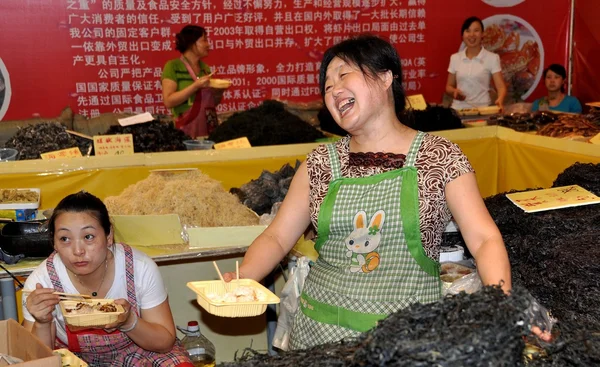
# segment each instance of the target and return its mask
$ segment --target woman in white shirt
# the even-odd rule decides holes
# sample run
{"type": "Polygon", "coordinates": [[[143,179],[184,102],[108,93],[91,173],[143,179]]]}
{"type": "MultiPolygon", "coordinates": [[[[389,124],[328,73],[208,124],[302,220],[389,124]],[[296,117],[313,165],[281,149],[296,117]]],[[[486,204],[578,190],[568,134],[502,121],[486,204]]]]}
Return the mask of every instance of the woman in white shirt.
{"type": "Polygon", "coordinates": [[[23,299],[24,326],[51,348],[67,348],[78,355],[91,366],[131,367],[136,366],[164,366],[193,367],[189,357],[176,338],[174,322],[161,276],[155,263],[146,255],[126,245],[115,243],[108,212],[101,200],[89,193],[81,192],[66,196],[57,206],[48,224],[48,231],[53,241],[55,252],[36,268],[24,284],[32,293],[23,299]],[[59,296],[55,292],[89,294],[96,299],[112,299],[126,310],[114,323],[94,328],[76,329],[67,326],[59,307],[59,296]]]}
{"type": "Polygon", "coordinates": [[[463,41],[466,47],[461,51],[452,55],[450,61],[448,78],[446,88],[446,93],[453,98],[452,108],[459,109],[488,106],[492,103],[489,94],[491,78],[493,80],[498,96],[494,103],[502,109],[506,93],[506,86],[502,76],[500,59],[497,54],[487,51],[482,45],[484,27],[482,21],[476,17],[469,17],[463,24],[461,30],[463,41]]]}

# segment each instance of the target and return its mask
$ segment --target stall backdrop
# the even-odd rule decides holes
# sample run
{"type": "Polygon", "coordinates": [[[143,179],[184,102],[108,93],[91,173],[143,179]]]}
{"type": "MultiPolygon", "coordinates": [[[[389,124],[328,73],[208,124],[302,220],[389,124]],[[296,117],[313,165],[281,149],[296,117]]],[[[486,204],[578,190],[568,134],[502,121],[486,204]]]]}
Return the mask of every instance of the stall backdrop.
{"type": "Polygon", "coordinates": [[[186,24],[198,24],[207,28],[212,50],[206,61],[214,68],[215,77],[231,79],[233,84],[218,107],[221,112],[247,109],[268,98],[305,102],[318,100],[317,73],[323,50],[354,33],[371,32],[390,40],[398,49],[403,59],[405,86],[408,94],[423,94],[429,102],[441,102],[450,55],[461,47],[460,27],[465,18],[476,14],[485,21],[485,46],[500,54],[506,77],[512,87],[509,96],[529,100],[542,94],[541,73],[543,66],[553,62],[566,63],[570,0],[278,0],[1,0],[0,5],[0,119],[9,120],[37,116],[52,116],[68,105],[77,113],[90,117],[112,111],[166,113],[162,100],[160,82],[161,69],[167,60],[179,56],[174,49],[174,34],[186,24]]]}
{"type": "Polygon", "coordinates": [[[583,102],[600,101],[600,88],[598,84],[600,80],[600,21],[600,1],[596,0],[576,0],[574,16],[573,49],[573,75],[572,94],[576,96],[583,102]]]}

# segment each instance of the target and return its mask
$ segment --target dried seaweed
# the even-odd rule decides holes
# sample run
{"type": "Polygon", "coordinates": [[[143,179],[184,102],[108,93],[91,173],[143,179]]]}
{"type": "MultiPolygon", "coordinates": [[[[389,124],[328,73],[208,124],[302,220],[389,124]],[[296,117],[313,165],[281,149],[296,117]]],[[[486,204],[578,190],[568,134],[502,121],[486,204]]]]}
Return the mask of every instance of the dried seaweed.
{"type": "Polygon", "coordinates": [[[600,164],[582,163],[575,163],[560,174],[554,182],[552,186],[555,187],[566,186],[576,184],[600,196],[600,164]]]}
{"type": "Polygon", "coordinates": [[[162,152],[187,150],[182,141],[193,139],[181,130],[176,128],[172,123],[166,123],[155,120],[147,123],[126,126],[116,125],[111,126],[105,133],[105,135],[122,134],[132,134],[134,143],[134,152],[139,153],[162,152]]]}
{"type": "Polygon", "coordinates": [[[260,354],[256,354],[231,363],[222,363],[222,367],[271,366],[340,366],[348,367],[371,366],[514,366],[522,364],[522,352],[525,345],[523,337],[528,334],[528,322],[526,312],[533,298],[522,288],[514,288],[512,296],[507,296],[497,287],[489,286],[474,294],[461,293],[430,304],[414,304],[406,309],[396,312],[378,324],[376,328],[362,335],[357,340],[323,345],[304,350],[287,352],[272,357],[260,354]]]}
{"type": "Polygon", "coordinates": [[[19,129],[15,135],[6,142],[5,147],[10,148],[14,148],[20,152],[19,156],[19,160],[40,159],[40,154],[74,147],[78,147],[82,155],[87,155],[93,143],[90,139],[76,138],[67,132],[65,127],[57,123],[48,122],[27,126],[19,129]]]}
{"type": "Polygon", "coordinates": [[[402,123],[414,129],[427,132],[463,128],[462,122],[456,110],[440,106],[428,106],[426,110],[406,109],[399,118],[402,123]]]}
{"type": "Polygon", "coordinates": [[[294,168],[287,163],[274,173],[264,170],[258,178],[247,183],[238,188],[229,189],[231,193],[237,195],[242,203],[260,215],[271,212],[272,205],[283,200],[287,193],[293,177],[301,162],[297,161],[294,168]]]}
{"type": "Polygon", "coordinates": [[[209,139],[218,142],[230,140],[242,137],[247,137],[252,146],[259,146],[292,144],[312,142],[325,136],[320,131],[290,112],[285,109],[284,104],[278,101],[270,100],[266,100],[260,106],[244,111],[235,113],[220,125],[209,135],[209,139]]]}

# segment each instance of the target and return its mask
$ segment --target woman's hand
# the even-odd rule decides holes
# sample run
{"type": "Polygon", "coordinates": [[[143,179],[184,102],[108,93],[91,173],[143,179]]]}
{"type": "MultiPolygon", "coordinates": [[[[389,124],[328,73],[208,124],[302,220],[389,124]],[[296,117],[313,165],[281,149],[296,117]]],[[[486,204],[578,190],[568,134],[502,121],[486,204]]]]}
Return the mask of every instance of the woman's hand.
{"type": "Polygon", "coordinates": [[[465,94],[459,89],[457,88],[454,89],[453,98],[460,101],[464,101],[466,98],[465,94]]]}
{"type": "Polygon", "coordinates": [[[136,311],[131,309],[131,305],[127,300],[123,299],[116,299],[114,302],[115,304],[123,306],[125,312],[119,315],[117,321],[111,324],[106,325],[102,328],[108,332],[111,332],[119,328],[129,329],[136,320],[138,315],[132,315],[136,311]]]}
{"type": "Polygon", "coordinates": [[[208,74],[210,75],[207,75],[200,77],[194,81],[193,85],[196,91],[202,88],[208,87],[210,83],[210,79],[212,74],[208,74]]]}
{"type": "MultiPolygon", "coordinates": [[[[223,276],[224,281],[228,283],[229,282],[238,278],[236,272],[226,272],[228,273],[224,273],[223,276]]],[[[240,269],[239,275],[239,279],[244,279],[244,277],[242,272],[240,269]]]]}
{"type": "Polygon", "coordinates": [[[39,283],[38,283],[35,290],[26,298],[26,308],[38,324],[46,324],[50,323],[54,320],[52,313],[56,306],[60,300],[58,295],[54,294],[55,290],[51,288],[45,288],[39,283]]]}
{"type": "Polygon", "coordinates": [[[503,104],[503,100],[500,98],[498,98],[495,102],[496,105],[500,108],[500,112],[503,112],[503,108],[504,108],[503,104]]]}

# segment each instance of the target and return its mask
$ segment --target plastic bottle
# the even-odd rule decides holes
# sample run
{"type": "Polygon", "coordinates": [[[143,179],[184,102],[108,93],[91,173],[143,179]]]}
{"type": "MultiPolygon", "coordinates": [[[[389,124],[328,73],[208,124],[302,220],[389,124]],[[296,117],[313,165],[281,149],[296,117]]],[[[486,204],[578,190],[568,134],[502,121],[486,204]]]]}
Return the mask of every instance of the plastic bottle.
{"type": "Polygon", "coordinates": [[[186,335],[181,342],[183,346],[187,351],[190,356],[192,362],[195,367],[215,367],[215,349],[214,344],[203,335],[201,334],[197,320],[188,322],[187,330],[179,329],[186,335]]]}

